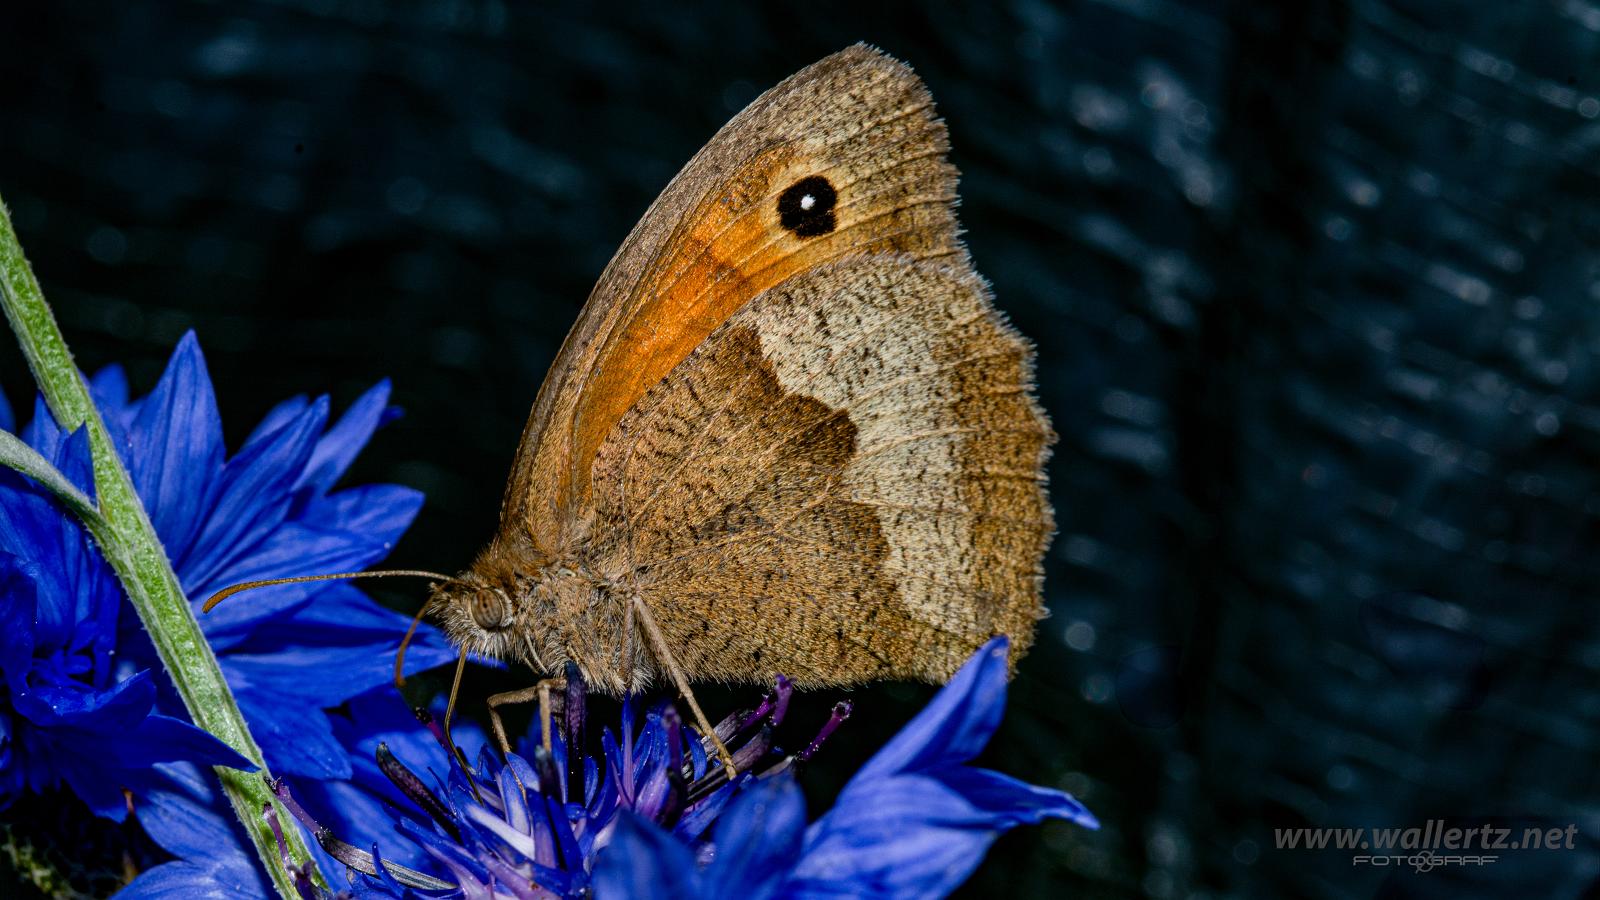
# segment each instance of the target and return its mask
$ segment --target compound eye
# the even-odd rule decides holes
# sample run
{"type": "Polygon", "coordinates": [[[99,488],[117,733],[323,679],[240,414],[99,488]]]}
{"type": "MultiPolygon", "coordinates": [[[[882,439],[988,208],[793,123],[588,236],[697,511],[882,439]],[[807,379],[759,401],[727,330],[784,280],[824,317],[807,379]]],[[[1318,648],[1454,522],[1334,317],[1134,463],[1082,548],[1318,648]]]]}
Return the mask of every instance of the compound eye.
{"type": "Polygon", "coordinates": [[[510,606],[509,597],[501,589],[491,589],[478,592],[472,595],[469,611],[476,624],[487,630],[497,630],[506,626],[510,619],[510,606]]]}

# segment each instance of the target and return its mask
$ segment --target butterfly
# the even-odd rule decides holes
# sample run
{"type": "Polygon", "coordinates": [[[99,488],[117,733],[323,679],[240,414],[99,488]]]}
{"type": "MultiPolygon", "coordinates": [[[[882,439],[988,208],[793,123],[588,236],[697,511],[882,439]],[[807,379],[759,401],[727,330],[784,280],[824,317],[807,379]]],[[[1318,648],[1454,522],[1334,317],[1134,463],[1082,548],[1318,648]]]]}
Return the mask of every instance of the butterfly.
{"type": "Polygon", "coordinates": [[[1028,648],[1041,612],[1042,558],[1054,528],[1042,469],[1055,437],[1034,395],[1031,347],[999,313],[958,236],[956,171],[947,159],[948,138],[925,86],[907,66],[863,44],[811,64],[759,97],[723,127],[665,188],[602,273],[539,391],[515,456],[496,533],[465,572],[439,579],[426,606],[461,650],[558,674],[573,663],[590,687],[617,695],[670,679],[713,739],[691,682],[768,682],[781,673],[803,688],[894,678],[943,682],[989,637],[1009,635],[1013,662],[1028,648]]]}

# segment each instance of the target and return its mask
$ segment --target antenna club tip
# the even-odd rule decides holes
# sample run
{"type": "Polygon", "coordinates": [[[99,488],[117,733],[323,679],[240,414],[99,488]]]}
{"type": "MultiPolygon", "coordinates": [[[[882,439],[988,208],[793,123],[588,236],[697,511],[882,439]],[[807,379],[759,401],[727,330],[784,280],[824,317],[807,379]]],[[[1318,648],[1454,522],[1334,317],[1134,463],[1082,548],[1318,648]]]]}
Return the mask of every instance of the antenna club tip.
{"type": "Polygon", "coordinates": [[[200,610],[202,614],[209,613],[213,608],[233,594],[237,592],[238,587],[231,587],[215,593],[206,600],[202,605],[200,610]]]}

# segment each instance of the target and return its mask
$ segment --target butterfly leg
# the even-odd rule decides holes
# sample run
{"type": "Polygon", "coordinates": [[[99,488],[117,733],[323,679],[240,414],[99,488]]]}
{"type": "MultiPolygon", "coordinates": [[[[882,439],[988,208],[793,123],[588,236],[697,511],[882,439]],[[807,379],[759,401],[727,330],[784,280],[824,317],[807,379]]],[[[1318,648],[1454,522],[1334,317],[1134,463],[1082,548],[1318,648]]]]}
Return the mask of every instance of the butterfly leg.
{"type": "Polygon", "coordinates": [[[635,689],[635,677],[636,672],[634,643],[636,632],[635,626],[634,603],[630,602],[625,609],[625,616],[622,646],[624,654],[619,662],[618,670],[623,673],[625,694],[632,695],[635,689]]]}
{"type": "Polygon", "coordinates": [[[565,688],[565,678],[545,678],[529,688],[492,695],[487,700],[492,727],[500,747],[504,753],[511,753],[511,748],[503,724],[497,710],[499,706],[525,703],[537,699],[539,703],[540,725],[543,745],[547,751],[552,749],[551,690],[565,688]]]}
{"type": "Polygon", "coordinates": [[[686,677],[669,648],[665,638],[641,598],[635,595],[631,604],[651,641],[658,659],[667,669],[678,689],[688,704],[702,733],[711,741],[726,771],[730,782],[736,779],[738,773],[731,754],[717,734],[699,705],[686,677]]]}

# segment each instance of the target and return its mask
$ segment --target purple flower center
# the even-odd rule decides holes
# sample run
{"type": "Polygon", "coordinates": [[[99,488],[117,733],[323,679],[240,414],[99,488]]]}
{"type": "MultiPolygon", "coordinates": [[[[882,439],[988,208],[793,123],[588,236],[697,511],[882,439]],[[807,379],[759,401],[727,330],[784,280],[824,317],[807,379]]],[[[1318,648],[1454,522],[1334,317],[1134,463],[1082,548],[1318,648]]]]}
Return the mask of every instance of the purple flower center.
{"type": "Polygon", "coordinates": [[[715,763],[714,743],[684,723],[672,704],[663,702],[646,714],[643,728],[636,727],[635,697],[623,699],[620,741],[608,727],[601,732],[598,755],[583,752],[587,694],[580,672],[569,666],[566,691],[553,697],[550,733],[545,733],[540,715],[530,751],[500,755],[485,746],[470,770],[446,742],[444,731],[426,710],[414,710],[444,751],[445,775],[428,768],[426,778],[380,743],[375,754],[379,769],[427,818],[398,818],[398,830],[421,846],[451,881],[383,860],[376,844],[369,852],[342,841],[295,802],[285,782],[274,783],[273,789],[331,857],[368,879],[368,887],[400,895],[407,889],[475,891],[499,886],[519,896],[578,896],[587,890],[593,855],[609,841],[619,811],[628,809],[691,842],[704,833],[735,794],[755,781],[795,769],[809,759],[852,712],[849,702],[839,702],[813,740],[800,752],[786,755],[774,748],[773,733],[786,716],[793,687],[783,676],[755,707],[728,716],[715,727],[718,738],[731,750],[737,775],[731,784],[725,767],[715,763]]]}

